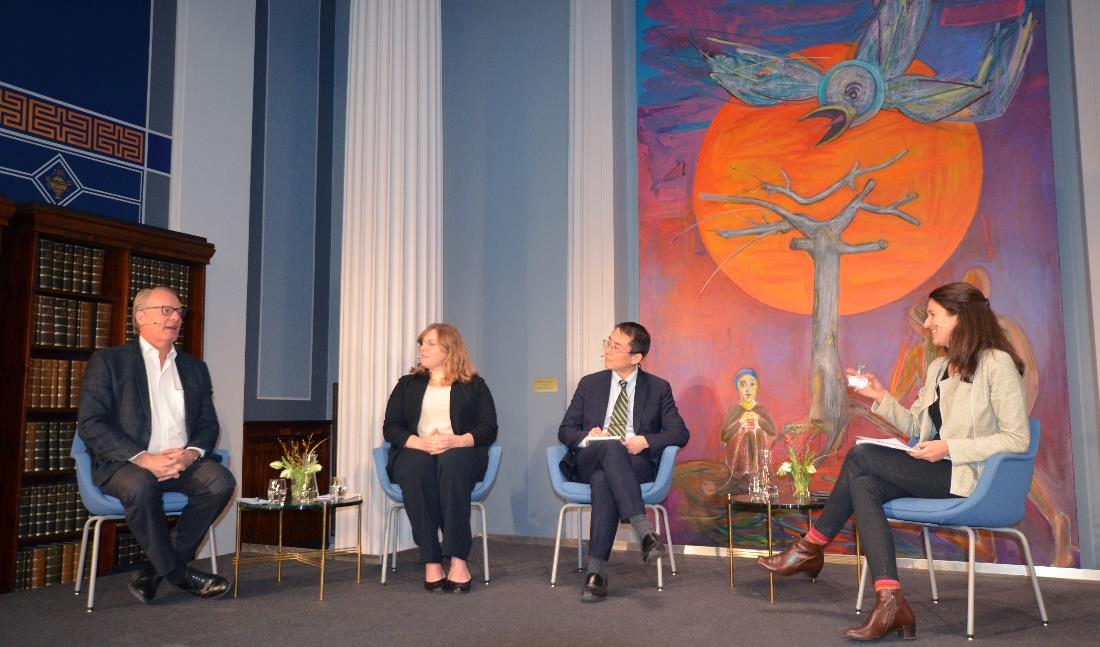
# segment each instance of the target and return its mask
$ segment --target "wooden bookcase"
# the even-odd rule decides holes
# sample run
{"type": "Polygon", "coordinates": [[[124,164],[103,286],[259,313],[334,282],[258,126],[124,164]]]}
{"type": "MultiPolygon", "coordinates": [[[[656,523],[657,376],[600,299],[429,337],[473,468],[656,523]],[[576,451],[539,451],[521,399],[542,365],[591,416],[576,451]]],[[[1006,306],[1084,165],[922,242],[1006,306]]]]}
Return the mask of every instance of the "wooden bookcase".
{"type": "MultiPolygon", "coordinates": [[[[76,424],[82,368],[96,348],[120,344],[133,337],[128,318],[133,296],[138,289],[167,283],[177,288],[188,311],[178,344],[183,351],[202,357],[205,273],[215,247],[201,237],[108,219],[51,205],[31,204],[10,207],[10,219],[0,232],[0,371],[4,382],[0,394],[0,593],[58,580],[58,570],[68,570],[64,578],[74,576],[71,544],[78,543],[85,512],[80,504],[68,453],[76,424]]],[[[102,574],[114,565],[118,525],[105,523],[98,567],[102,574]]],[[[4,225],[4,203],[0,200],[0,226],[4,225]]]]}

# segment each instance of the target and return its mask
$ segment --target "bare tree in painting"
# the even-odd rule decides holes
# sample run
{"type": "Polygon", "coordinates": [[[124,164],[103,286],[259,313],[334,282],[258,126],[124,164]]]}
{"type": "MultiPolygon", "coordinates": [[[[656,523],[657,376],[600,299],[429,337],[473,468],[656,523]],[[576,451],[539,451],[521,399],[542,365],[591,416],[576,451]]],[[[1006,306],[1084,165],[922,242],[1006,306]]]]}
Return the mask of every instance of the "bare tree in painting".
{"type": "Polygon", "coordinates": [[[840,238],[860,211],[876,215],[895,217],[918,227],[920,221],[900,208],[918,197],[912,192],[891,204],[879,205],[867,200],[875,188],[875,179],[868,178],[860,189],[856,184],[861,178],[892,165],[909,151],[903,150],[889,160],[863,169],[858,160],[847,174],[819,193],[806,196],[794,191],[789,175],[782,170],[783,184],[764,183],[760,186],[768,193],[783,196],[799,205],[812,205],[823,201],[842,189],[852,190],[856,194],[835,216],[826,220],[817,220],[804,213],[792,211],[772,201],[743,195],[734,196],[705,193],[700,195],[701,199],[734,204],[754,205],[779,216],[780,220],[733,230],[715,230],[714,234],[727,239],[745,236],[757,237],[723,260],[715,272],[750,244],[763,237],[795,230],[800,235],[790,241],[790,249],[808,253],[814,266],[813,300],[812,367],[810,382],[811,403],[805,421],[785,426],[784,433],[808,431],[826,434],[825,452],[836,451],[849,418],[849,400],[839,356],[837,329],[838,320],[840,259],[842,255],[880,251],[889,246],[884,239],[851,245],[840,238]]]}

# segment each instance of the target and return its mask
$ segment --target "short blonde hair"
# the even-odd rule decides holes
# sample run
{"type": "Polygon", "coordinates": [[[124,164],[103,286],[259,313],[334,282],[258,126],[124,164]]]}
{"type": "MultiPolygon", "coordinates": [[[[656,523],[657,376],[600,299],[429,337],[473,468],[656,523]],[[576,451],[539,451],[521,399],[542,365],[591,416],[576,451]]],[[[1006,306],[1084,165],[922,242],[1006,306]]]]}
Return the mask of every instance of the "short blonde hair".
{"type": "Polygon", "coordinates": [[[137,317],[138,312],[144,308],[153,292],[158,291],[163,291],[168,293],[175,297],[178,302],[180,299],[178,293],[173,289],[167,286],[156,286],[154,287],[141,289],[135,294],[132,305],[132,322],[134,333],[139,334],[140,332],[137,317]]]}
{"type": "MultiPolygon", "coordinates": [[[[447,356],[444,361],[444,380],[448,385],[456,381],[466,383],[470,382],[477,374],[461,335],[457,328],[451,324],[436,322],[426,327],[417,337],[417,343],[422,345],[424,337],[432,331],[436,331],[439,342],[447,352],[447,356]]],[[[418,363],[409,371],[413,374],[427,374],[428,370],[418,363]]]]}

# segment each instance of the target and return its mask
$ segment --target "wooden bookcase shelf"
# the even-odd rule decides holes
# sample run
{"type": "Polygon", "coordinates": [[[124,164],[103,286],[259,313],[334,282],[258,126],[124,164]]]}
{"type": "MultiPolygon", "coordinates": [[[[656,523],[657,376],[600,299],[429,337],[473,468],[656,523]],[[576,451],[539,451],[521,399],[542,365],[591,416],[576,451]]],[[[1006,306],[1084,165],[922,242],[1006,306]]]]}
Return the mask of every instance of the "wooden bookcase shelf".
{"type": "MultiPolygon", "coordinates": [[[[0,393],[0,593],[39,586],[73,576],[72,557],[86,513],[76,498],[75,477],[68,455],[76,423],[83,366],[95,350],[134,338],[128,329],[133,295],[141,288],[162,285],[175,286],[188,310],[178,347],[198,357],[203,356],[205,273],[215,247],[203,238],[144,225],[127,223],[50,205],[36,204],[16,205],[0,197],[0,371],[4,383],[0,393]]],[[[118,528],[104,526],[99,572],[113,568],[118,528]]],[[[116,552],[133,555],[136,550],[130,541],[116,552]]]]}

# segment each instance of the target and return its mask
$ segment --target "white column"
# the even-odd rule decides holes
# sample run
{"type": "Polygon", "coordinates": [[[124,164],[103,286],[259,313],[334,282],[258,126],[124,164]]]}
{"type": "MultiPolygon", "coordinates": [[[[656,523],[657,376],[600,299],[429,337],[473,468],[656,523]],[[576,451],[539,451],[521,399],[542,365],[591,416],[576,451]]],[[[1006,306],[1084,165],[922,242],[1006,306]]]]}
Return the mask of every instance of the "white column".
{"type": "Polygon", "coordinates": [[[606,337],[615,322],[615,302],[616,270],[614,262],[614,136],[612,45],[613,41],[612,0],[572,0],[570,35],[570,124],[569,145],[566,386],[568,399],[583,375],[603,368],[599,340],[606,337]]]}
{"type": "MultiPolygon", "coordinates": [[[[613,41],[612,0],[571,0],[570,27],[570,89],[568,214],[566,401],[570,400],[580,377],[603,368],[601,339],[607,336],[615,322],[615,259],[614,140],[612,45],[613,41]]],[[[576,536],[575,515],[567,515],[568,535],[576,536]]],[[[587,522],[581,530],[587,536],[587,522]]]]}
{"type": "MultiPolygon", "coordinates": [[[[219,446],[230,451],[232,471],[240,482],[243,450],[243,388],[245,369],[249,191],[251,167],[255,18],[255,1],[248,0],[220,3],[179,0],[177,7],[176,48],[169,228],[205,237],[217,247],[206,274],[204,358],[211,372],[215,404],[221,429],[219,446]]],[[[230,503],[217,526],[219,552],[232,554],[236,536],[236,515],[230,503]]],[[[206,555],[205,545],[197,554],[206,555]]]]}
{"type": "MultiPolygon", "coordinates": [[[[364,494],[364,552],[380,555],[386,499],[375,477],[370,451],[383,442],[381,426],[388,394],[396,382],[415,363],[415,336],[427,324],[441,317],[441,112],[441,41],[439,0],[356,0],[351,4],[349,45],[344,199],[340,308],[338,435],[338,473],[348,475],[352,488],[364,494]]],[[[356,530],[348,515],[338,515],[337,532],[339,545],[354,545],[356,530]]]]}

